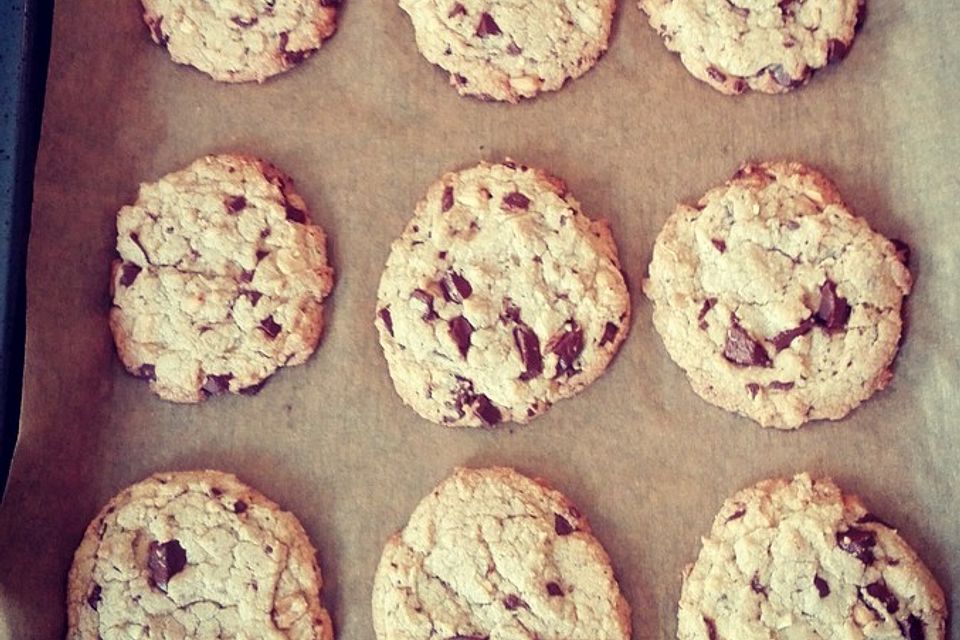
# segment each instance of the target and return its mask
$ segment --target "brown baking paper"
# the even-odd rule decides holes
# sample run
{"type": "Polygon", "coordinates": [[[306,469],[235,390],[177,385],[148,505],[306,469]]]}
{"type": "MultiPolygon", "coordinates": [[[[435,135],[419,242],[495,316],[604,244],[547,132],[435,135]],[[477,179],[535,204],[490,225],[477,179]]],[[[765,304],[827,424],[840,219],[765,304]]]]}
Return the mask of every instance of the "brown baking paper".
{"type": "Polygon", "coordinates": [[[57,638],[65,631],[65,576],[85,526],[110,495],[158,470],[214,467],[235,473],[299,516],[320,553],[328,605],[340,639],[373,638],[369,591],[384,540],[404,523],[419,500],[456,465],[509,465],[552,481],[588,515],[610,555],[633,614],[634,638],[674,638],[681,569],[696,558],[700,540],[726,496],[762,478],[804,470],[833,476],[846,490],[864,495],[872,511],[896,525],[934,572],[957,611],[960,585],[960,415],[958,319],[960,315],[960,190],[956,158],[960,150],[958,4],[872,0],[869,18],[847,60],[788,96],[723,97],[689,75],[630,2],[620,6],[609,53],[587,75],[556,92],[514,107],[459,98],[443,74],[418,55],[409,22],[392,0],[347,0],[337,35],[300,68],[261,85],[227,86],[170,61],[165,51],[149,42],[135,0],[61,0],[57,5],[30,244],[27,349],[21,438],[0,519],[0,637],[57,638]],[[678,200],[692,200],[730,176],[743,159],[802,159],[834,177],[848,203],[879,231],[910,243],[916,287],[908,302],[909,326],[892,385],[840,423],[815,423],[795,432],[768,431],[699,400],[651,327],[651,307],[639,292],[656,234],[678,200]],[[610,218],[634,298],[631,335],[607,373],[585,392],[524,427],[506,426],[492,431],[449,430],[427,423],[401,404],[392,387],[373,326],[377,281],[390,247],[430,183],[444,171],[507,155],[561,175],[590,215],[610,218]],[[268,158],[290,173],[330,238],[338,282],[329,303],[329,326],[319,349],[306,365],[279,372],[257,397],[219,397],[197,407],[163,403],[118,365],[107,326],[109,265],[114,249],[115,211],[135,198],[138,184],[182,167],[202,154],[239,150],[268,158]]]}

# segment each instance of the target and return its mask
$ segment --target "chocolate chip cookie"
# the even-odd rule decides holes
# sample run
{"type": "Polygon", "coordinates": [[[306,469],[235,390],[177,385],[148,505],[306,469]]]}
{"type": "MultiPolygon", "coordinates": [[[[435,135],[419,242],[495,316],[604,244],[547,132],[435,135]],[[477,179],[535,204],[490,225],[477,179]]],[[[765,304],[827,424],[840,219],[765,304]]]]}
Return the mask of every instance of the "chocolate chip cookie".
{"type": "Polygon", "coordinates": [[[310,640],[333,640],[331,621],[319,598],[322,581],[314,550],[297,518],[229,474],[213,471],[159,473],[128,488],[108,502],[86,530],[68,577],[68,640],[111,640],[119,638],[260,638],[310,640]]]}
{"type": "Polygon", "coordinates": [[[530,98],[541,92],[558,90],[568,79],[578,78],[590,69],[607,48],[616,0],[585,0],[575,3],[553,0],[517,3],[500,0],[400,0],[400,6],[412,19],[419,51],[430,61],[450,73],[450,81],[460,94],[491,100],[517,102],[522,98],[530,98]]]}
{"type": "Polygon", "coordinates": [[[478,640],[482,638],[538,638],[542,640],[627,640],[631,637],[629,608],[614,577],[607,554],[591,532],[585,517],[561,494],[508,468],[458,469],[419,504],[404,530],[387,541],[375,578],[373,593],[373,619],[377,640],[478,640]]]}
{"type": "Polygon", "coordinates": [[[323,327],[323,301],[332,288],[333,273],[327,262],[323,229],[310,223],[305,203],[293,188],[292,181],[272,165],[253,158],[232,155],[207,156],[153,183],[141,184],[137,202],[120,210],[117,219],[117,249],[119,256],[112,268],[113,305],[110,322],[120,360],[131,373],[149,381],[151,389],[165,400],[195,403],[222,392],[254,394],[279,367],[303,363],[316,349],[323,327]]]}
{"type": "Polygon", "coordinates": [[[665,225],[656,242],[644,291],[654,304],[653,321],[670,355],[686,372],[696,392],[711,403],[749,417],[766,426],[789,429],[815,419],[840,419],[888,383],[902,331],[901,306],[912,285],[906,264],[907,246],[898,241],[889,241],[851,213],[832,184],[822,174],[796,163],[745,164],[728,183],[708,192],[696,206],[680,205],[665,225]]]}
{"type": "Polygon", "coordinates": [[[766,93],[784,93],[804,84],[815,70],[843,59],[851,46],[865,9],[863,0],[640,0],[640,7],[648,14],[651,25],[658,30],[670,50],[678,53],[691,74],[725,94],[740,94],[750,89],[766,93]]]}
{"type": "Polygon", "coordinates": [[[678,615],[679,640],[737,640],[777,638],[831,639],[836,638],[930,640],[944,639],[946,608],[943,592],[921,560],[892,527],[867,511],[858,497],[845,495],[828,479],[814,481],[805,473],[791,479],[765,480],[727,500],[715,520],[696,562],[685,570],[678,615]]]}
{"type": "Polygon", "coordinates": [[[323,41],[335,32],[338,0],[243,0],[227,2],[212,0],[142,0],[144,11],[143,18],[155,43],[166,47],[174,62],[193,66],[219,81],[235,83],[264,80],[296,66],[319,49],[323,41]]]}
{"type": "Polygon", "coordinates": [[[629,296],[619,266],[615,244],[605,223],[589,219],[558,178],[509,160],[501,164],[487,164],[447,174],[430,188],[400,238],[395,241],[380,282],[376,323],[394,384],[401,398],[426,419],[449,426],[491,426],[504,421],[524,423],[546,411],[556,400],[576,394],[602,374],[627,334],[630,312],[629,296]]]}

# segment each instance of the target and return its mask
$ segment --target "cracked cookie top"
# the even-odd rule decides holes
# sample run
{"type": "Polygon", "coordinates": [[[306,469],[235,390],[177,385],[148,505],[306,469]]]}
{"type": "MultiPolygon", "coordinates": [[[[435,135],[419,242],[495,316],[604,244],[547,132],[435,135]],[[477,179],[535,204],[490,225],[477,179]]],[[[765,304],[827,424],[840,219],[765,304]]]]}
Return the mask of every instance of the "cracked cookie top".
{"type": "Polygon", "coordinates": [[[68,640],[114,640],[130,638],[189,638],[199,640],[242,638],[316,640],[333,640],[331,621],[319,598],[322,581],[314,550],[298,519],[255,490],[241,483],[232,475],[215,471],[159,473],[130,487],[111,499],[89,526],[75,555],[68,579],[68,640]]]}
{"type": "Polygon", "coordinates": [[[629,608],[614,577],[607,554],[591,533],[586,519],[563,495],[506,467],[482,469],[458,469],[419,504],[404,530],[387,541],[375,579],[373,595],[373,615],[377,640],[628,640],[630,636],[629,608]]]}
{"type": "Polygon", "coordinates": [[[558,178],[508,160],[502,164],[487,164],[447,174],[431,187],[399,239],[394,243],[379,285],[376,325],[393,380],[400,397],[426,419],[449,426],[490,426],[506,421],[524,423],[546,411],[555,401],[575,394],[602,374],[627,334],[630,311],[629,297],[619,265],[615,246],[606,223],[589,220],[558,178]]]}
{"type": "Polygon", "coordinates": [[[587,72],[607,48],[615,0],[584,0],[580,2],[561,0],[539,0],[535,2],[516,2],[512,0],[400,0],[400,6],[412,19],[419,50],[427,59],[450,73],[450,81],[460,94],[491,100],[517,102],[522,98],[530,98],[541,92],[558,90],[567,79],[577,78],[587,72]]]}
{"type": "Polygon", "coordinates": [[[144,11],[143,18],[155,43],[165,47],[175,62],[192,66],[223,82],[259,82],[296,66],[319,49],[323,40],[333,34],[336,28],[337,0],[142,0],[144,11]]]}
{"type": "Polygon", "coordinates": [[[906,244],[884,238],[846,208],[834,186],[822,175],[797,163],[746,164],[728,183],[707,193],[696,206],[679,205],[658,236],[644,289],[654,305],[653,321],[672,359],[684,369],[696,392],[708,401],[751,418],[764,426],[795,428],[810,420],[841,418],[888,383],[902,330],[901,306],[911,286],[906,244]]]}
{"type": "Polygon", "coordinates": [[[864,11],[864,0],[640,0],[640,7],[648,14],[651,25],[658,30],[670,50],[679,53],[682,61],[692,75],[725,94],[740,94],[750,89],[766,93],[784,93],[805,83],[815,70],[843,59],[851,46],[864,11]]]}
{"type": "Polygon", "coordinates": [[[310,223],[306,207],[287,176],[266,162],[243,156],[207,156],[153,183],[142,183],[136,203],[122,208],[117,216],[117,259],[112,268],[113,307],[109,319],[120,358],[130,373],[150,381],[151,389],[166,400],[194,403],[223,392],[254,394],[280,366],[302,364],[316,348],[323,326],[323,300],[332,288],[333,273],[327,262],[324,232],[310,223]]]}
{"type": "Polygon", "coordinates": [[[845,495],[828,479],[814,481],[805,473],[791,479],[767,480],[740,492],[724,503],[695,563],[685,571],[678,616],[679,640],[744,640],[776,638],[890,640],[943,640],[945,631],[946,605],[943,593],[928,569],[894,529],[866,510],[858,497],[845,495]]]}

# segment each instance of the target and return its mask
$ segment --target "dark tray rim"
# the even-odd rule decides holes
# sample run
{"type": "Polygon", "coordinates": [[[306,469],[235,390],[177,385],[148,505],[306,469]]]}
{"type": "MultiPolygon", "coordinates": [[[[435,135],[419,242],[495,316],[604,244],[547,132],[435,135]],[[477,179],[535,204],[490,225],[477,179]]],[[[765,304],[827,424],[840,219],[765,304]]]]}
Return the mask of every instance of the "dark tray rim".
{"type": "Polygon", "coordinates": [[[0,413],[0,491],[5,486],[19,430],[19,425],[25,333],[25,270],[33,192],[34,168],[41,125],[54,0],[13,0],[0,9],[0,19],[4,26],[0,31],[0,342],[0,392],[2,396],[0,413]]]}

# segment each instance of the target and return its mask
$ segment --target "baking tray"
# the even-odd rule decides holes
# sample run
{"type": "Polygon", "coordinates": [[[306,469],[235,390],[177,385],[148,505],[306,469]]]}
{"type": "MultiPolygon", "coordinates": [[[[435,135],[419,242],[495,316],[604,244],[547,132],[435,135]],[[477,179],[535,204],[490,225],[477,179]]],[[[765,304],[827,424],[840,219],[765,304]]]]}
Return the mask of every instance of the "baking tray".
{"type": "Polygon", "coordinates": [[[0,455],[0,494],[5,486],[10,462],[18,432],[24,342],[25,270],[35,156],[39,137],[49,45],[52,2],[40,0],[14,0],[0,5],[0,81],[0,342],[0,455]]]}
{"type": "Polygon", "coordinates": [[[5,621],[13,639],[63,637],[65,577],[83,530],[110,496],[155,471],[207,467],[233,472],[298,516],[318,550],[326,582],[324,596],[340,640],[371,638],[370,591],[384,541],[405,522],[416,505],[455,465],[507,465],[548,480],[576,503],[609,553],[633,614],[634,639],[674,637],[681,569],[693,560],[724,498],[762,478],[808,470],[864,497],[872,512],[895,525],[930,566],[957,611],[960,580],[960,428],[960,342],[955,320],[960,316],[960,186],[955,165],[960,151],[960,48],[956,34],[960,2],[870,2],[870,15],[845,61],[817,74],[808,86],[785,96],[724,97],[688,75],[630,0],[620,2],[609,51],[590,72],[557,92],[517,106],[459,98],[443,74],[418,55],[409,21],[393,0],[346,0],[338,33],[298,69],[262,85],[226,86],[170,61],[166,51],[150,42],[136,0],[64,0],[57,3],[35,187],[27,275],[27,329],[21,431],[0,519],[0,639],[5,621]],[[790,434],[767,430],[702,402],[666,353],[640,289],[656,235],[678,201],[690,202],[729,177],[743,160],[804,160],[831,175],[850,207],[880,232],[909,243],[916,285],[907,303],[909,326],[890,386],[839,423],[815,423],[790,434]],[[632,293],[632,332],[609,369],[595,384],[524,427],[506,425],[495,431],[446,429],[427,423],[403,405],[392,387],[373,324],[377,283],[390,248],[429,185],[445,171],[507,156],[560,175],[588,214],[609,219],[632,293]],[[336,276],[323,343],[307,364],[279,372],[256,397],[218,397],[198,407],[162,402],[118,364],[108,327],[108,268],[114,253],[116,211],[136,198],[138,184],[184,166],[202,154],[231,151],[260,154],[288,172],[329,237],[336,276]]]}

